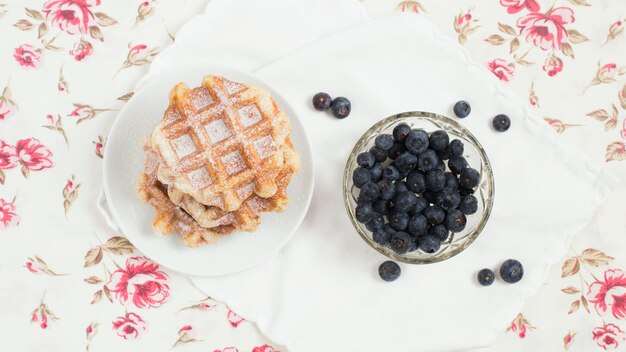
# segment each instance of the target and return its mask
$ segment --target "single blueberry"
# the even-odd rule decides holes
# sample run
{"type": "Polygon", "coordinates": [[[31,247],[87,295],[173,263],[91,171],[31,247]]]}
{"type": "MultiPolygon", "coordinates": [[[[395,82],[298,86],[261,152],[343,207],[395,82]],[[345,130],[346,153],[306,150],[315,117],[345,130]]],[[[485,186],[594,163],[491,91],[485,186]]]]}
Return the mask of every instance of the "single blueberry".
{"type": "Polygon", "coordinates": [[[419,244],[419,249],[426,253],[427,253],[431,254],[436,252],[440,249],[441,241],[438,237],[431,235],[423,235],[425,236],[421,236],[418,238],[419,244]]]}
{"type": "Polygon", "coordinates": [[[521,280],[524,274],[524,270],[522,264],[518,261],[514,259],[508,259],[501,265],[500,270],[500,275],[503,280],[508,283],[515,283],[521,280]]]}
{"type": "Polygon", "coordinates": [[[428,227],[428,223],[426,217],[420,214],[418,214],[411,217],[408,224],[408,231],[411,235],[416,236],[425,235],[428,227]]]}
{"type": "Polygon", "coordinates": [[[452,156],[462,156],[464,151],[464,143],[457,139],[455,139],[450,142],[449,147],[452,156]]]}
{"type": "Polygon", "coordinates": [[[411,130],[410,126],[405,123],[401,123],[394,127],[393,132],[393,137],[396,142],[404,142],[404,141],[407,136],[411,131],[411,130]]]}
{"type": "Polygon", "coordinates": [[[390,201],[383,199],[379,199],[374,202],[372,206],[374,211],[380,214],[384,214],[388,211],[390,201]]]}
{"type": "Polygon", "coordinates": [[[372,238],[374,241],[376,243],[384,246],[388,244],[392,235],[389,234],[381,228],[380,229],[376,229],[373,233],[372,238]]]}
{"type": "Polygon", "coordinates": [[[427,150],[429,146],[429,136],[425,131],[421,130],[414,130],[405,138],[405,145],[407,150],[413,154],[417,155],[427,150]]]}
{"type": "Polygon", "coordinates": [[[438,130],[431,133],[429,139],[429,147],[434,150],[437,151],[442,151],[448,146],[449,142],[449,138],[448,133],[442,130],[438,130]]]}
{"type": "Polygon", "coordinates": [[[431,235],[437,237],[440,241],[444,241],[448,238],[449,234],[449,232],[447,228],[443,225],[442,224],[438,224],[428,229],[428,235],[431,235]]]}
{"type": "Polygon", "coordinates": [[[392,237],[390,241],[390,247],[395,253],[400,254],[404,254],[408,252],[415,247],[415,242],[412,236],[405,232],[400,231],[395,233],[392,237]]]}
{"type": "Polygon", "coordinates": [[[380,198],[384,200],[392,200],[395,195],[395,185],[389,181],[385,179],[382,179],[377,183],[379,187],[381,194],[380,193],[380,198]]]}
{"type": "Polygon", "coordinates": [[[476,170],[470,167],[466,168],[460,173],[459,180],[460,185],[467,188],[473,188],[477,186],[480,182],[480,173],[476,170]]]}
{"type": "Polygon", "coordinates": [[[397,231],[389,224],[387,223],[383,225],[383,229],[390,237],[391,238],[397,231]]]}
{"type": "Polygon", "coordinates": [[[369,152],[361,152],[357,157],[357,164],[360,166],[367,168],[371,168],[376,162],[376,160],[373,154],[369,152]]]}
{"type": "Polygon", "coordinates": [[[408,191],[408,188],[406,183],[402,181],[396,181],[395,183],[394,181],[396,195],[397,194],[403,193],[408,191]]]}
{"type": "Polygon", "coordinates": [[[446,168],[446,165],[444,161],[440,159],[439,160],[439,161],[437,165],[436,165],[434,169],[436,170],[440,170],[441,172],[445,172],[446,168]]]}
{"type": "Polygon", "coordinates": [[[511,126],[511,122],[510,118],[506,115],[502,114],[498,114],[500,115],[495,116],[492,123],[495,130],[499,132],[503,132],[507,131],[510,127],[511,126]]]}
{"type": "Polygon", "coordinates": [[[376,147],[371,147],[373,148],[370,148],[369,152],[373,154],[377,162],[382,163],[386,161],[388,155],[386,151],[380,150],[380,149],[376,147]]]}
{"type": "Polygon", "coordinates": [[[397,194],[393,200],[393,203],[396,210],[400,212],[409,212],[415,205],[417,201],[417,197],[414,192],[407,191],[397,194]]]}
{"type": "Polygon", "coordinates": [[[435,169],[439,163],[439,159],[435,151],[431,149],[428,149],[418,155],[418,166],[419,170],[426,172],[435,169]]]}
{"type": "Polygon", "coordinates": [[[391,282],[397,280],[401,273],[401,270],[398,264],[392,261],[386,261],[380,265],[378,270],[380,278],[387,282],[391,282]]]}
{"type": "Polygon", "coordinates": [[[461,232],[465,228],[467,220],[464,214],[459,209],[453,209],[448,212],[444,221],[445,227],[452,232],[461,232]]]}
{"type": "Polygon", "coordinates": [[[481,270],[477,273],[477,278],[480,285],[485,286],[487,286],[492,285],[495,279],[495,273],[491,270],[486,268],[481,270]]]}
{"type": "Polygon", "coordinates": [[[427,220],[428,220],[429,224],[434,225],[439,224],[443,222],[446,216],[446,212],[440,207],[436,205],[431,205],[425,209],[423,213],[427,220]]]}
{"type": "Polygon", "coordinates": [[[460,174],[462,170],[469,166],[466,160],[463,156],[452,156],[448,161],[448,167],[452,173],[456,174],[460,174]]]}
{"type": "Polygon", "coordinates": [[[459,186],[459,192],[462,197],[473,194],[476,191],[472,188],[468,188],[461,186],[459,186]]]}
{"type": "Polygon", "coordinates": [[[448,160],[452,155],[452,153],[449,145],[447,147],[440,151],[437,151],[437,153],[438,157],[442,160],[448,160]]]}
{"type": "Polygon", "coordinates": [[[373,182],[377,182],[382,176],[383,168],[381,164],[379,163],[377,163],[369,169],[369,170],[371,177],[371,181],[373,182]]]}
{"type": "Polygon", "coordinates": [[[430,204],[428,200],[426,198],[422,197],[418,197],[416,201],[416,203],[413,209],[413,213],[415,214],[419,214],[423,212],[430,204]]]}
{"type": "Polygon", "coordinates": [[[371,175],[370,171],[364,168],[360,167],[359,167],[354,170],[353,175],[353,182],[355,186],[359,188],[363,186],[366,183],[371,181],[371,175]]]}
{"type": "Polygon", "coordinates": [[[445,179],[444,172],[440,170],[435,169],[430,171],[426,173],[426,188],[435,192],[442,191],[445,186],[445,179]]]}
{"type": "Polygon", "coordinates": [[[377,216],[372,219],[365,224],[366,229],[370,231],[371,232],[373,232],[378,229],[382,229],[384,222],[383,216],[378,213],[377,212],[377,216]]]}
{"type": "Polygon", "coordinates": [[[470,194],[463,197],[462,198],[458,208],[464,213],[464,214],[469,215],[476,213],[478,208],[478,203],[477,198],[473,195],[470,194]]]}
{"type": "Polygon", "coordinates": [[[407,173],[413,170],[417,163],[417,156],[414,155],[408,152],[404,152],[395,159],[394,164],[398,170],[402,173],[407,173]]]}
{"type": "Polygon", "coordinates": [[[444,188],[444,191],[442,191],[443,196],[440,205],[443,209],[447,210],[456,209],[460,205],[461,199],[460,195],[456,189],[448,188],[444,188]]]}
{"type": "Polygon", "coordinates": [[[383,176],[385,180],[391,181],[398,180],[400,173],[398,169],[394,166],[393,165],[389,165],[383,169],[383,176]]]}
{"type": "Polygon", "coordinates": [[[325,111],[329,109],[331,105],[332,99],[330,95],[326,93],[322,92],[315,94],[312,100],[313,105],[316,110],[321,111],[325,111]]]}
{"type": "Polygon", "coordinates": [[[457,176],[450,172],[445,172],[444,176],[445,178],[445,187],[449,187],[454,189],[458,189],[459,185],[459,182],[457,176]]]}
{"type": "Polygon", "coordinates": [[[403,212],[398,211],[394,211],[389,218],[389,224],[396,230],[401,231],[406,229],[408,225],[409,219],[409,218],[408,214],[403,212]]]}
{"type": "Polygon", "coordinates": [[[420,171],[414,170],[409,173],[406,178],[407,186],[412,192],[418,193],[422,193],[426,188],[426,181],[425,177],[420,171]]]}
{"type": "Polygon", "coordinates": [[[388,154],[387,154],[390,159],[394,160],[405,151],[405,147],[403,143],[395,142],[388,152],[388,154]]]}
{"type": "Polygon", "coordinates": [[[422,193],[422,197],[424,197],[428,202],[433,204],[436,203],[437,196],[437,192],[432,191],[427,189],[427,190],[422,193]]]}
{"type": "Polygon", "coordinates": [[[464,118],[468,116],[469,115],[471,111],[471,107],[469,103],[466,101],[462,100],[455,103],[453,110],[455,115],[460,118],[464,118]]]}
{"type": "Polygon", "coordinates": [[[358,197],[358,203],[370,203],[379,198],[380,196],[380,188],[376,183],[372,182],[368,182],[361,187],[360,193],[358,197]]]}
{"type": "Polygon", "coordinates": [[[331,108],[333,116],[340,119],[346,118],[350,114],[351,110],[351,103],[347,98],[343,97],[338,97],[333,99],[331,103],[331,108]]]}
{"type": "Polygon", "coordinates": [[[371,203],[361,203],[356,206],[355,212],[357,221],[361,223],[367,223],[378,215],[373,209],[371,203]]]}
{"type": "Polygon", "coordinates": [[[379,134],[375,139],[375,146],[381,150],[386,151],[388,151],[393,146],[394,140],[392,136],[388,134],[379,134]]]}

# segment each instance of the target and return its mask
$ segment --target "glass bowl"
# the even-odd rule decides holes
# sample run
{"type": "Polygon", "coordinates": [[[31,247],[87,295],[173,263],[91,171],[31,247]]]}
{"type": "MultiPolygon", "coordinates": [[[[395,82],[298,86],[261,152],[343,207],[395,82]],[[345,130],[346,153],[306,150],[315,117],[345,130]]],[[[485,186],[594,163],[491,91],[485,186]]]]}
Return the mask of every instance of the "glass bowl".
{"type": "Polygon", "coordinates": [[[394,260],[411,264],[427,264],[439,262],[453,257],[469,247],[481,232],[488,220],[492,209],[494,197],[494,182],[492,170],[489,160],[484,150],[476,138],[464,127],[450,118],[434,113],[417,111],[400,113],[381,120],[364,133],[358,141],[352,151],[345,166],[343,185],[345,207],[353,225],[361,237],[368,245],[382,254],[394,260]],[[358,167],[356,160],[358,154],[369,150],[374,144],[375,137],[382,133],[391,134],[394,127],[401,123],[405,123],[414,128],[420,128],[429,133],[438,130],[445,130],[450,136],[450,140],[459,138],[464,144],[464,156],[468,162],[469,166],[479,171],[481,175],[481,181],[474,194],[478,200],[478,211],[474,214],[467,216],[467,223],[465,229],[458,233],[451,233],[447,240],[442,242],[440,250],[431,254],[418,250],[400,255],[386,246],[382,246],[373,241],[371,232],[366,229],[365,225],[358,222],[355,215],[356,201],[360,190],[353,185],[352,176],[354,169],[358,167]]]}

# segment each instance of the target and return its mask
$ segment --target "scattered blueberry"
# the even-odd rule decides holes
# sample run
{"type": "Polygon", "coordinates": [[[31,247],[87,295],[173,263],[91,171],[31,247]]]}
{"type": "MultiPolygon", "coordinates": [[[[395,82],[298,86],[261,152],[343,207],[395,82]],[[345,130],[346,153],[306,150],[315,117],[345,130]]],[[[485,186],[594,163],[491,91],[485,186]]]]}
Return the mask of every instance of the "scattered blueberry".
{"type": "Polygon", "coordinates": [[[409,219],[409,217],[407,213],[396,211],[389,217],[389,222],[392,228],[398,231],[402,231],[406,229],[408,225],[409,219]]]}
{"type": "Polygon", "coordinates": [[[428,235],[431,235],[437,237],[440,241],[444,241],[448,238],[449,234],[449,232],[447,228],[443,225],[442,224],[438,224],[428,229],[428,235]]]}
{"type": "Polygon", "coordinates": [[[502,114],[498,114],[500,115],[495,116],[492,123],[495,130],[499,132],[503,132],[507,131],[510,127],[511,126],[511,122],[510,118],[506,115],[502,114]]]}
{"type": "Polygon", "coordinates": [[[420,171],[415,170],[410,172],[407,176],[406,180],[409,190],[416,193],[422,193],[426,188],[426,180],[424,175],[420,171]]]}
{"type": "Polygon", "coordinates": [[[412,236],[405,232],[400,231],[395,233],[392,237],[390,241],[390,246],[393,251],[398,254],[404,254],[410,251],[415,248],[415,242],[412,236]]]}
{"type": "Polygon", "coordinates": [[[331,108],[333,116],[340,119],[346,118],[350,114],[351,110],[351,103],[347,98],[343,97],[338,97],[333,99],[331,103],[331,108]]]}
{"type": "Polygon", "coordinates": [[[452,156],[462,156],[464,151],[464,145],[460,140],[456,139],[455,139],[450,142],[449,147],[452,156]]]}
{"type": "Polygon", "coordinates": [[[374,155],[376,161],[380,163],[382,163],[386,161],[388,155],[387,151],[380,150],[380,149],[376,147],[373,147],[368,151],[374,155]]]}
{"type": "Polygon", "coordinates": [[[423,213],[427,220],[428,220],[429,224],[434,225],[439,224],[443,222],[446,216],[446,212],[440,207],[436,205],[431,205],[425,209],[423,213]]]}
{"type": "Polygon", "coordinates": [[[361,222],[362,223],[366,223],[376,217],[378,214],[374,212],[373,208],[371,203],[361,203],[356,206],[355,212],[357,221],[361,222]]]}
{"type": "Polygon", "coordinates": [[[383,167],[382,166],[380,163],[377,163],[369,169],[369,170],[371,177],[371,181],[373,182],[377,182],[382,176],[383,167]]]}
{"type": "Polygon", "coordinates": [[[393,137],[396,142],[404,142],[404,141],[407,136],[411,131],[411,127],[404,123],[401,123],[394,127],[393,132],[393,137]]]}
{"type": "Polygon", "coordinates": [[[469,115],[471,111],[471,107],[469,103],[463,100],[457,102],[454,106],[453,110],[455,115],[460,118],[464,118],[468,116],[469,115]]]}
{"type": "Polygon", "coordinates": [[[417,197],[415,193],[408,191],[397,194],[393,200],[393,205],[397,211],[406,213],[416,205],[417,201],[417,197]]]}
{"type": "Polygon", "coordinates": [[[357,163],[358,165],[366,168],[370,168],[374,165],[376,161],[374,156],[372,153],[368,152],[361,152],[357,157],[357,163]]]}
{"type": "Polygon", "coordinates": [[[438,192],[444,189],[445,183],[445,179],[444,172],[436,169],[437,170],[432,170],[426,173],[426,188],[435,192],[438,192]]]}
{"type": "Polygon", "coordinates": [[[392,165],[389,165],[383,169],[383,176],[386,180],[393,181],[398,179],[400,175],[400,173],[396,167],[392,165]]]}
{"type": "Polygon", "coordinates": [[[404,152],[395,159],[394,164],[398,170],[402,173],[407,173],[413,170],[417,163],[417,156],[414,155],[408,152],[404,152]]]}
{"type": "Polygon", "coordinates": [[[462,198],[458,208],[460,208],[458,209],[464,213],[464,214],[469,215],[476,213],[476,212],[478,208],[478,202],[476,197],[470,194],[469,194],[463,197],[462,197],[462,198]]]}
{"type": "Polygon", "coordinates": [[[405,147],[403,143],[395,142],[391,148],[388,152],[388,157],[393,160],[394,160],[405,151],[405,147]]]}
{"type": "Polygon", "coordinates": [[[444,221],[445,227],[452,232],[461,232],[465,228],[466,224],[466,218],[462,211],[457,209],[453,209],[448,212],[444,221]]]}
{"type": "Polygon", "coordinates": [[[387,134],[380,134],[382,135],[378,135],[375,139],[375,146],[381,150],[386,151],[387,151],[393,146],[394,140],[392,136],[387,134]]]}
{"type": "Polygon", "coordinates": [[[437,237],[432,235],[425,235],[418,238],[419,242],[419,249],[427,253],[431,254],[437,252],[439,249],[441,244],[441,240],[437,237]]]}
{"type": "Polygon", "coordinates": [[[479,271],[477,277],[479,283],[483,286],[489,286],[494,282],[495,278],[495,273],[491,270],[486,268],[479,271]]]}
{"type": "Polygon", "coordinates": [[[438,151],[442,151],[448,146],[449,142],[449,138],[448,133],[442,130],[438,130],[431,133],[429,139],[429,147],[434,150],[440,152],[438,151]]]}
{"type": "Polygon", "coordinates": [[[458,179],[454,174],[450,172],[446,172],[444,175],[445,179],[445,187],[449,187],[454,189],[458,189],[459,185],[459,183],[458,179]]]}
{"type": "Polygon", "coordinates": [[[427,150],[429,146],[429,136],[425,131],[421,130],[413,130],[408,135],[405,140],[405,145],[408,151],[416,155],[417,155],[427,150]]]}
{"type": "Polygon", "coordinates": [[[384,230],[383,228],[378,228],[380,229],[375,229],[373,232],[373,238],[374,242],[378,244],[383,246],[388,244],[391,238],[391,235],[384,230]]]}
{"type": "Polygon", "coordinates": [[[468,188],[473,188],[477,186],[480,182],[480,174],[477,170],[468,167],[461,171],[459,178],[459,182],[461,186],[468,188]]]}
{"type": "Polygon", "coordinates": [[[332,99],[330,95],[326,93],[322,92],[315,94],[312,100],[314,108],[319,111],[325,111],[329,109],[331,105],[332,99]]]}
{"type": "Polygon", "coordinates": [[[384,261],[379,267],[378,272],[381,279],[387,282],[391,282],[397,280],[401,273],[401,270],[398,264],[392,261],[384,261]]]}
{"type": "Polygon", "coordinates": [[[411,217],[408,224],[408,231],[411,235],[416,236],[425,235],[428,227],[428,223],[426,217],[420,214],[418,214],[411,217]]]}
{"type": "Polygon", "coordinates": [[[500,270],[500,275],[503,280],[508,283],[515,283],[521,280],[524,274],[524,270],[522,264],[518,261],[514,259],[508,259],[501,265],[500,270]]]}
{"type": "Polygon", "coordinates": [[[428,149],[418,155],[418,169],[425,172],[430,171],[436,168],[439,162],[439,159],[435,151],[431,149],[428,149]]]}
{"type": "Polygon", "coordinates": [[[354,170],[353,175],[353,182],[355,186],[360,188],[361,187],[366,183],[371,181],[371,175],[370,171],[362,167],[359,167],[354,170]]]}
{"type": "Polygon", "coordinates": [[[383,200],[392,200],[395,195],[395,186],[392,182],[385,179],[381,180],[377,183],[379,187],[380,191],[380,198],[383,200]]]}
{"type": "Polygon", "coordinates": [[[380,194],[380,188],[376,183],[372,182],[368,182],[361,187],[360,193],[358,199],[358,203],[370,203],[379,198],[380,194]]]}
{"type": "Polygon", "coordinates": [[[463,156],[453,156],[449,159],[448,163],[448,167],[452,173],[456,174],[460,174],[462,170],[466,168],[468,164],[466,160],[463,156]]]}

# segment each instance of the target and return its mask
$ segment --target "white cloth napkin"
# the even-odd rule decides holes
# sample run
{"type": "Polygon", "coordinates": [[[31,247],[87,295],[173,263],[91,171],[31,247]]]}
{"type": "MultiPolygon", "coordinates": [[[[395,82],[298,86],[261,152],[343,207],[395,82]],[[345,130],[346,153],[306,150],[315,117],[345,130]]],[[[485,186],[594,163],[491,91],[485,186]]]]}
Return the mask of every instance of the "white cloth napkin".
{"type": "MultiPolygon", "coordinates": [[[[505,90],[483,67],[471,62],[458,45],[438,35],[429,23],[417,17],[396,16],[382,20],[364,23],[310,45],[256,72],[257,76],[272,84],[293,106],[307,129],[314,150],[316,187],[310,211],[302,226],[288,245],[269,261],[239,274],[215,278],[192,278],[195,284],[209,295],[225,302],[244,317],[257,323],[264,333],[293,352],[312,351],[447,351],[488,345],[520,309],[525,298],[536,292],[544,280],[548,266],[562,257],[571,235],[580,230],[592,217],[593,211],[608,191],[607,179],[599,170],[559,144],[554,133],[540,120],[529,116],[521,101],[505,90]],[[491,219],[476,242],[463,253],[443,263],[423,266],[402,265],[403,274],[395,283],[385,283],[377,277],[377,267],[385,258],[367,246],[352,228],[344,209],[341,190],[343,168],[349,152],[360,135],[376,121],[399,111],[422,110],[451,115],[451,105],[461,98],[472,103],[472,115],[461,121],[482,142],[494,169],[496,196],[491,219]],[[525,265],[526,275],[520,283],[513,285],[498,282],[487,289],[476,285],[475,272],[484,267],[495,268],[506,258],[517,258],[525,265]],[[312,109],[310,102],[312,95],[321,90],[349,97],[353,105],[352,115],[343,121],[312,109]],[[490,127],[491,117],[499,113],[507,113],[513,120],[513,127],[506,133],[496,134],[490,127]]],[[[217,33],[208,32],[195,35],[196,40],[210,41],[217,33]]],[[[238,47],[233,57],[245,54],[246,47],[238,47]]],[[[276,24],[286,13],[275,14],[276,24]]]]}

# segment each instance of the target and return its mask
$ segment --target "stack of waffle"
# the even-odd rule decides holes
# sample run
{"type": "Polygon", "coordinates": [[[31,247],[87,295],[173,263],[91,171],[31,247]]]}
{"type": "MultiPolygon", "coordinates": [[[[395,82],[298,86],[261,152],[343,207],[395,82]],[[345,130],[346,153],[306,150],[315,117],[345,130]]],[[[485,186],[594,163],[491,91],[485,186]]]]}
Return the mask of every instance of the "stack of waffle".
{"type": "Polygon", "coordinates": [[[139,179],[139,192],[141,199],[150,204],[156,213],[153,223],[154,229],[164,234],[179,233],[187,246],[194,247],[204,244],[213,243],[223,236],[238,230],[252,232],[259,228],[261,212],[285,210],[289,201],[286,191],[292,177],[299,170],[299,158],[292,142],[289,118],[278,106],[267,91],[258,87],[234,82],[218,76],[205,76],[200,87],[191,89],[183,83],[176,85],[170,93],[170,103],[160,123],[153,131],[144,146],[147,156],[144,170],[139,179]]]}

